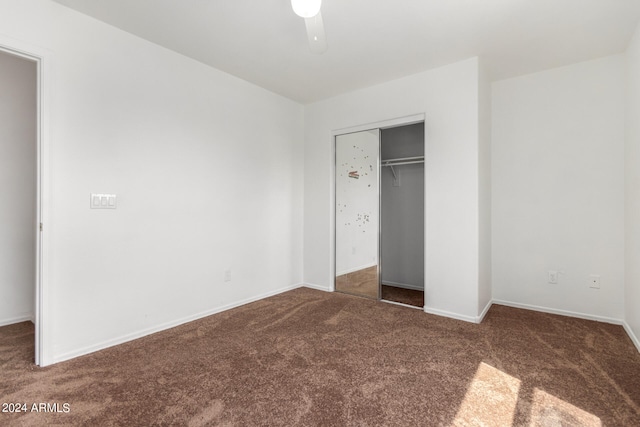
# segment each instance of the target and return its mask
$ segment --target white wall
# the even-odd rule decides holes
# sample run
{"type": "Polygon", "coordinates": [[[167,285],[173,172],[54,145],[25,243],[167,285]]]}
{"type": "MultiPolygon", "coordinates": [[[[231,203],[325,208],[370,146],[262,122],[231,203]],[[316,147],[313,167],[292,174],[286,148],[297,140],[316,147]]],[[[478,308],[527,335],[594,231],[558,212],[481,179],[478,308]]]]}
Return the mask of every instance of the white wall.
{"type": "Polygon", "coordinates": [[[626,75],[627,95],[625,154],[625,315],[625,319],[636,338],[636,345],[640,347],[640,294],[640,25],[639,25],[627,51],[626,75]]]}
{"type": "Polygon", "coordinates": [[[245,301],[273,293],[301,283],[303,148],[303,108],[296,103],[47,0],[0,1],[0,35],[49,50],[53,56],[50,154],[52,194],[51,223],[45,228],[50,244],[49,311],[53,320],[47,325],[48,341],[54,344],[44,355],[44,363],[64,359],[125,340],[245,301]],[[89,210],[89,194],[93,192],[117,193],[117,210],[89,210]],[[232,282],[224,282],[225,270],[232,270],[232,282]]]}
{"type": "Polygon", "coordinates": [[[379,146],[379,130],[366,131],[336,136],[336,276],[345,274],[378,265],[379,204],[379,189],[378,168],[379,146]],[[354,171],[358,173],[358,178],[352,178],[349,174],[354,171]]]}
{"type": "Polygon", "coordinates": [[[479,188],[478,210],[479,218],[479,268],[478,291],[478,312],[484,315],[489,308],[492,300],[492,216],[491,147],[491,116],[492,112],[491,85],[489,74],[482,59],[479,63],[478,110],[479,119],[478,124],[479,146],[478,160],[479,188]]]}
{"type": "Polygon", "coordinates": [[[592,61],[493,83],[492,175],[493,297],[498,300],[611,319],[623,319],[624,231],[624,56],[616,55],[592,61]],[[601,289],[591,289],[588,285],[589,274],[601,275],[601,289]],[[557,285],[547,283],[547,270],[561,271],[557,285]]]}
{"type": "MultiPolygon", "coordinates": [[[[383,167],[381,171],[381,257],[382,283],[413,289],[424,290],[424,199],[425,195],[424,164],[407,164],[393,167],[399,184],[394,187],[394,176],[390,167],[383,167]]],[[[383,160],[388,159],[411,157],[424,155],[424,122],[411,125],[381,130],[381,151],[383,160]]]]}
{"type": "Polygon", "coordinates": [[[330,290],[332,282],[332,191],[332,131],[354,126],[422,113],[426,113],[426,207],[425,282],[426,310],[475,321],[478,312],[478,59],[468,60],[322,101],[305,107],[304,283],[330,290]]]}
{"type": "Polygon", "coordinates": [[[36,141],[37,119],[37,67],[35,62],[0,52],[0,195],[0,300],[0,326],[34,318],[34,301],[36,257],[35,248],[36,206],[36,168],[37,158],[36,141]]]}

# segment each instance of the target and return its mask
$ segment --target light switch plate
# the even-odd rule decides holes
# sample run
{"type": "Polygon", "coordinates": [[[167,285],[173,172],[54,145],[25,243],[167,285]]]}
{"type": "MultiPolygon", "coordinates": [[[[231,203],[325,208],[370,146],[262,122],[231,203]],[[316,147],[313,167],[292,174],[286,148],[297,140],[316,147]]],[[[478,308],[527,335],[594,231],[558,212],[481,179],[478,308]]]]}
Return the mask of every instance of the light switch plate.
{"type": "Polygon", "coordinates": [[[117,209],[117,198],[116,194],[91,193],[90,198],[90,209],[117,209]]]}

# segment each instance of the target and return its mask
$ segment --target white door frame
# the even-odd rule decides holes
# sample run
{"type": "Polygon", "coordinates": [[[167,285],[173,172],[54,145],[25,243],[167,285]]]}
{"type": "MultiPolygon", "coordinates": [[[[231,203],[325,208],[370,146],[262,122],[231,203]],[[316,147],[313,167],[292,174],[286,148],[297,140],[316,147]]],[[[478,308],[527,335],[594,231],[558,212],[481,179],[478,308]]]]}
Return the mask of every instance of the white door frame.
{"type": "Polygon", "coordinates": [[[0,34],[0,52],[23,58],[35,62],[37,66],[37,174],[36,219],[36,260],[34,268],[36,272],[35,295],[35,365],[44,366],[51,364],[48,326],[48,264],[49,230],[50,226],[49,217],[51,198],[49,174],[50,170],[49,156],[50,140],[50,82],[52,57],[51,53],[37,46],[7,37],[0,34]]]}
{"type": "MultiPolygon", "coordinates": [[[[330,175],[330,238],[329,253],[330,259],[329,284],[330,282],[329,291],[335,292],[336,258],[336,253],[335,249],[336,239],[335,208],[335,195],[336,151],[335,142],[337,136],[352,133],[375,129],[383,129],[407,125],[424,122],[426,127],[426,113],[417,114],[381,121],[332,130],[331,135],[331,152],[330,175]]],[[[425,194],[425,237],[426,235],[426,196],[425,194]]],[[[425,148],[426,146],[426,131],[425,133],[425,148]]],[[[426,288],[426,274],[425,276],[425,290],[426,288]]],[[[426,244],[425,246],[425,255],[426,253],[426,244]]]]}

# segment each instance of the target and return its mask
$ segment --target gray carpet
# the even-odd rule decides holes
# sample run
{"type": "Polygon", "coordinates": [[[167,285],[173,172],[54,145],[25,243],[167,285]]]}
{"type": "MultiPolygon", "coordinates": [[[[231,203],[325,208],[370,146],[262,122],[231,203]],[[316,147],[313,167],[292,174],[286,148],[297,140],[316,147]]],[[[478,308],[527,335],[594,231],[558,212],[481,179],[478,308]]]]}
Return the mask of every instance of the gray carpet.
{"type": "Polygon", "coordinates": [[[33,327],[29,322],[0,328],[0,394],[3,402],[45,403],[68,405],[69,412],[0,414],[0,426],[82,425],[91,426],[207,425],[224,426],[505,426],[640,426],[640,355],[620,326],[493,305],[481,326],[431,315],[421,311],[337,293],[327,293],[303,288],[295,290],[80,358],[42,369],[33,366],[33,327]]]}

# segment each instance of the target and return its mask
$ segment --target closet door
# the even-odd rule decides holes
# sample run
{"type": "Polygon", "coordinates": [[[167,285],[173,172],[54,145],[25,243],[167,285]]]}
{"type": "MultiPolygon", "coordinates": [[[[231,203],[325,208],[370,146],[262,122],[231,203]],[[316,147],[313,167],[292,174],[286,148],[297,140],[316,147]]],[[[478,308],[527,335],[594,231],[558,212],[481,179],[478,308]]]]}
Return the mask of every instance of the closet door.
{"type": "Polygon", "coordinates": [[[336,167],[335,188],[336,259],[335,264],[336,268],[335,289],[342,292],[375,299],[379,299],[379,233],[380,229],[379,218],[379,201],[380,197],[379,182],[380,131],[375,129],[366,131],[340,135],[335,138],[336,167]]]}

